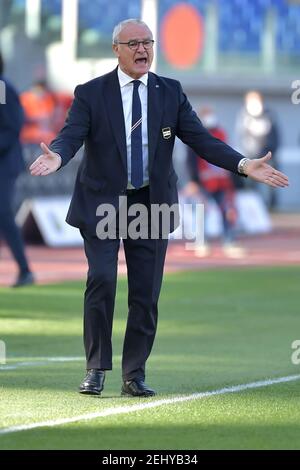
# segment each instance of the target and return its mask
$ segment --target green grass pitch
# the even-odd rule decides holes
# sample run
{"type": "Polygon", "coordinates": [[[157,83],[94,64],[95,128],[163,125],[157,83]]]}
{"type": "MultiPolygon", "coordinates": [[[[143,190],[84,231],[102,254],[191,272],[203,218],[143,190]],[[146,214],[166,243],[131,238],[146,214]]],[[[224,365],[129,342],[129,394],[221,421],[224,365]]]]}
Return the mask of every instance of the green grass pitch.
{"type": "Polygon", "coordinates": [[[292,363],[292,342],[300,337],[299,295],[300,267],[272,268],[241,268],[230,270],[216,270],[165,275],[161,296],[158,332],[152,354],[147,365],[147,383],[158,391],[158,395],[151,399],[128,399],[120,396],[121,380],[121,352],[126,320],[127,292],[126,278],[119,278],[114,325],[114,370],[107,374],[105,389],[101,397],[82,396],[76,392],[84,373],[82,334],[82,308],[84,283],[64,283],[57,285],[35,286],[17,290],[0,288],[0,339],[5,341],[7,349],[7,366],[18,365],[15,369],[0,368],[0,449],[288,449],[300,449],[300,380],[185,402],[180,402],[137,411],[1,435],[1,428],[50,420],[68,418],[138,404],[262,380],[300,374],[300,366],[292,363]],[[35,364],[44,357],[74,357],[74,361],[35,364]],[[22,361],[35,363],[20,365],[22,361]]]}

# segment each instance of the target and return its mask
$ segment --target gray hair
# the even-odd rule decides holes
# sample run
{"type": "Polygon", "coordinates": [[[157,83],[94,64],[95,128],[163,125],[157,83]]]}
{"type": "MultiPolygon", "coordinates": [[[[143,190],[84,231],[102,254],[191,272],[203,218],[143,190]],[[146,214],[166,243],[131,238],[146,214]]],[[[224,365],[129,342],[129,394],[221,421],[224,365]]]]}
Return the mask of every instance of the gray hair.
{"type": "Polygon", "coordinates": [[[124,27],[128,24],[133,24],[142,25],[148,28],[151,33],[151,31],[149,27],[144,21],[137,19],[127,19],[120,22],[120,23],[116,25],[113,31],[112,40],[113,44],[117,44],[119,36],[124,27]]]}

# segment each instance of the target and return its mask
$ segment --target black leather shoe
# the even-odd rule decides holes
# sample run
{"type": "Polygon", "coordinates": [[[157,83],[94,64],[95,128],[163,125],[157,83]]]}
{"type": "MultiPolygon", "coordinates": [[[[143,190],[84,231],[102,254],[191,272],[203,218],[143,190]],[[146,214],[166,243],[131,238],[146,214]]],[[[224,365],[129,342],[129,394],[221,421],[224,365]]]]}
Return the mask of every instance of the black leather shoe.
{"type": "Polygon", "coordinates": [[[83,381],[80,385],[79,389],[79,393],[85,394],[96,395],[100,395],[100,394],[103,389],[105,378],[105,371],[104,371],[97,369],[89,369],[85,378],[83,381]]]}
{"type": "Polygon", "coordinates": [[[148,387],[144,382],[142,379],[132,379],[134,380],[124,381],[123,384],[121,394],[123,396],[144,397],[156,396],[156,392],[148,387]]]}
{"type": "Polygon", "coordinates": [[[15,283],[12,287],[16,288],[18,287],[22,287],[22,286],[34,284],[34,277],[33,275],[30,271],[25,273],[20,273],[15,283]]]}

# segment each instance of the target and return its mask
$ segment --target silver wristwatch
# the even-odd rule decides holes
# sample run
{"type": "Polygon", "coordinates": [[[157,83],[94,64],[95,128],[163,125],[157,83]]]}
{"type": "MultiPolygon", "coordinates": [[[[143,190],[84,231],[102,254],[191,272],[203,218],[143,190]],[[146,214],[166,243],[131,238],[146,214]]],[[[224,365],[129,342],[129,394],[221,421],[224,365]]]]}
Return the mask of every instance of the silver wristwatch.
{"type": "Polygon", "coordinates": [[[238,173],[239,173],[246,176],[245,170],[249,161],[249,158],[242,158],[238,164],[238,173]]]}

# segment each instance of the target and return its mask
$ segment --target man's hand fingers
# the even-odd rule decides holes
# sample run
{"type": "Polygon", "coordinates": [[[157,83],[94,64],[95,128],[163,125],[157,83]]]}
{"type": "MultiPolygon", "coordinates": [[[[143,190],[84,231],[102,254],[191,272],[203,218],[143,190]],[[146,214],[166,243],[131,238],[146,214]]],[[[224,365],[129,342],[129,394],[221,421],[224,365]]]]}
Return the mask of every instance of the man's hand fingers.
{"type": "Polygon", "coordinates": [[[284,187],[289,185],[289,183],[288,179],[285,175],[281,175],[277,176],[278,175],[274,176],[273,177],[273,178],[275,181],[276,182],[284,187]]]}
{"type": "Polygon", "coordinates": [[[51,170],[50,169],[46,169],[43,171],[41,171],[40,176],[46,176],[50,174],[51,172],[51,170]]]}
{"type": "Polygon", "coordinates": [[[32,169],[30,169],[31,174],[32,176],[36,176],[40,175],[41,171],[41,167],[39,166],[37,166],[32,169]]]}
{"type": "Polygon", "coordinates": [[[42,150],[45,154],[51,154],[52,152],[47,145],[43,142],[40,145],[40,146],[42,150]]]}
{"type": "Polygon", "coordinates": [[[266,162],[269,161],[272,157],[272,153],[269,151],[263,158],[262,156],[262,161],[263,159],[265,163],[266,162]]]}
{"type": "Polygon", "coordinates": [[[281,187],[285,187],[289,185],[289,181],[287,176],[279,171],[272,168],[273,167],[268,167],[270,168],[270,170],[267,176],[276,184],[277,184],[281,187]]]}
{"type": "Polygon", "coordinates": [[[45,171],[48,171],[48,167],[46,163],[44,161],[44,156],[40,156],[30,167],[29,170],[30,168],[31,175],[36,176],[42,175],[45,171]]]}
{"type": "Polygon", "coordinates": [[[44,154],[38,157],[32,164],[29,168],[30,171],[32,176],[45,176],[55,171],[60,167],[61,163],[61,157],[57,154],[51,151],[51,155],[47,154],[44,154]]]}
{"type": "Polygon", "coordinates": [[[268,175],[266,178],[265,183],[273,187],[278,188],[282,187],[283,188],[288,186],[288,179],[285,177],[281,177],[272,175],[268,175]]]}
{"type": "Polygon", "coordinates": [[[41,166],[42,160],[42,156],[39,157],[33,162],[29,168],[30,171],[34,171],[35,170],[39,167],[41,166]]]}

